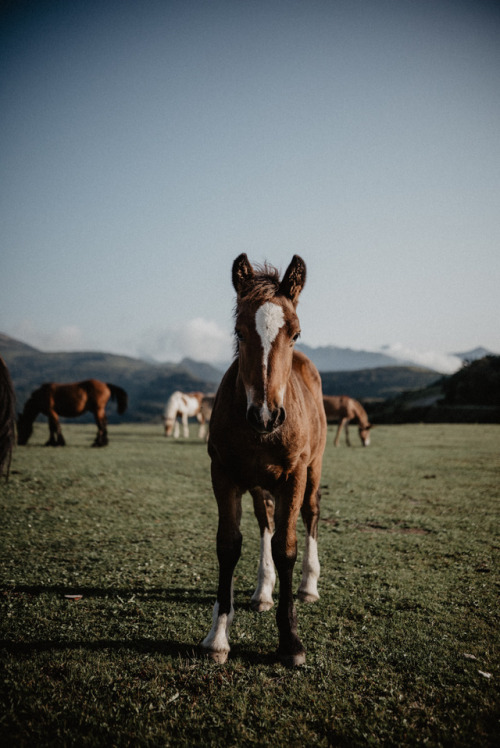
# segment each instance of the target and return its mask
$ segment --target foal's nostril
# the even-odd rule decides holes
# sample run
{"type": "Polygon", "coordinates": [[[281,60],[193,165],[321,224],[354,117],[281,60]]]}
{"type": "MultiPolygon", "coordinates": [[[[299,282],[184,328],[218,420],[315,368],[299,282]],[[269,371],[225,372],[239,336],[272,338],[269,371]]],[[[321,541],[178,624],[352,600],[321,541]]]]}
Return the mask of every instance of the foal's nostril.
{"type": "Polygon", "coordinates": [[[272,429],[273,430],[277,428],[282,425],[286,418],[286,410],[282,407],[273,412],[271,417],[272,429]]]}
{"type": "Polygon", "coordinates": [[[251,405],[247,410],[246,416],[247,420],[251,427],[259,433],[265,431],[265,428],[262,422],[259,409],[255,405],[251,405]]]}

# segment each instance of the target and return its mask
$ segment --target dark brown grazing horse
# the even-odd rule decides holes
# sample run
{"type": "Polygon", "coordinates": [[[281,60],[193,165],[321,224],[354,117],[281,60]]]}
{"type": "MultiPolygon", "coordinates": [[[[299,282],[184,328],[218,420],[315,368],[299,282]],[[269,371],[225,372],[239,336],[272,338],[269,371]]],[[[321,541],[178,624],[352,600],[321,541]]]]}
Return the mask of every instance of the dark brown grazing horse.
{"type": "Polygon", "coordinates": [[[92,446],[99,447],[108,445],[106,407],[110,398],[117,400],[117,410],[119,414],[124,413],[127,407],[127,393],[120,387],[94,379],[89,379],[78,383],[66,384],[46,383],[33,392],[24,407],[23,413],[19,416],[17,425],[18,431],[18,445],[25,445],[30,437],[33,429],[33,423],[39,413],[48,417],[50,437],[45,446],[64,446],[65,442],[60,427],[59,416],[72,418],[77,417],[86,412],[91,412],[94,416],[98,429],[97,435],[92,446]]]}
{"type": "Polygon", "coordinates": [[[302,258],[294,256],[281,282],[277,271],[269,266],[254,269],[243,253],[233,262],[232,279],[237,296],[235,318],[237,356],[219,386],[211,418],[208,446],[213,487],[218,506],[217,552],[219,563],[219,582],[211,629],[201,646],[215,662],[225,663],[230,648],[228,634],[233,615],[233,573],[241,553],[242,538],[240,527],[242,494],[248,490],[253,498],[254,511],[260,526],[261,550],[257,587],[252,597],[252,607],[260,612],[272,608],[276,566],[280,587],[276,619],[279,632],[278,654],[283,662],[291,667],[305,663],[305,650],[298,636],[292,586],[297,550],[296,524],[300,512],[306,528],[306,545],[298,597],[309,603],[318,599],[317,583],[320,571],[317,546],[322,458],[326,440],[326,420],[322,402],[321,380],[318,371],[305,355],[293,350],[301,328],[295,309],[307,274],[302,258]]]}
{"type": "Polygon", "coordinates": [[[356,400],[345,395],[343,396],[323,396],[324,407],[328,423],[338,423],[338,427],[334,442],[336,448],[339,443],[341,431],[345,426],[346,444],[351,447],[348,431],[348,425],[351,420],[357,419],[358,423],[358,431],[363,446],[368,446],[370,443],[370,432],[371,426],[366,412],[362,405],[356,400]]]}
{"type": "Polygon", "coordinates": [[[13,447],[15,439],[15,396],[14,389],[8,368],[0,356],[0,477],[5,473],[6,480],[8,478],[13,447]]]}

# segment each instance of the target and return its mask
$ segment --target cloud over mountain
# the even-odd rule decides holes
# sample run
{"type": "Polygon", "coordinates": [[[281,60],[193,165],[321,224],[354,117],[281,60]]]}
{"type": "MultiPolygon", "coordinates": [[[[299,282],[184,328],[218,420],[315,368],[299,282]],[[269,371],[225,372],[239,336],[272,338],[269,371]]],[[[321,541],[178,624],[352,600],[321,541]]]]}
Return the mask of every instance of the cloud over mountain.
{"type": "Polygon", "coordinates": [[[133,354],[141,358],[153,359],[159,361],[168,361],[177,362],[185,358],[189,358],[199,361],[205,361],[211,363],[230,360],[232,356],[232,336],[226,331],[220,328],[214,321],[199,317],[187,320],[181,324],[168,327],[161,330],[149,330],[135,345],[135,350],[133,354]]]}
{"type": "Polygon", "coordinates": [[[410,361],[423,367],[435,370],[444,374],[451,374],[458,370],[462,364],[462,360],[457,356],[453,354],[441,353],[429,350],[418,350],[399,343],[382,346],[382,351],[388,355],[400,361],[410,361]]]}

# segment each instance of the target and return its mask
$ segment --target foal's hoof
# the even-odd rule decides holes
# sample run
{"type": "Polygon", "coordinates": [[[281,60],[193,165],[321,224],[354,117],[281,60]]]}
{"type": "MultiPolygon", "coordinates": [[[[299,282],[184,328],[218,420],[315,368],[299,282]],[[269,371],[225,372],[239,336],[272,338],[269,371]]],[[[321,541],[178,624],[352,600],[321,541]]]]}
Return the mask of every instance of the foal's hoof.
{"type": "Polygon", "coordinates": [[[281,641],[278,647],[278,655],[282,663],[283,664],[288,667],[298,667],[304,665],[306,660],[306,653],[301,641],[296,635],[293,634],[284,638],[284,641],[281,641]]]}
{"type": "Polygon", "coordinates": [[[209,659],[216,664],[224,664],[227,663],[229,651],[217,651],[209,650],[202,648],[203,654],[209,659]]]}
{"type": "Polygon", "coordinates": [[[310,593],[305,591],[301,591],[299,588],[297,595],[298,593],[298,597],[301,602],[310,603],[316,602],[319,598],[319,594],[310,593]]]}
{"type": "Polygon", "coordinates": [[[251,600],[251,607],[253,611],[260,612],[264,612],[270,610],[274,605],[274,601],[267,601],[251,600]]]}
{"type": "Polygon", "coordinates": [[[306,655],[305,651],[303,651],[298,653],[289,655],[280,655],[280,659],[283,665],[290,668],[303,666],[306,661],[306,655]]]}

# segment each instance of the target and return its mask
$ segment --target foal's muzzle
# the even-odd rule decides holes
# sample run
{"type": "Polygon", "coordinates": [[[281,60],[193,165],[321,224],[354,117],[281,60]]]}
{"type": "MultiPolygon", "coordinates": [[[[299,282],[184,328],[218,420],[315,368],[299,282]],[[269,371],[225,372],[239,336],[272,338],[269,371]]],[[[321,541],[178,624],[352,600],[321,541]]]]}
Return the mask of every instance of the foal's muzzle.
{"type": "Polygon", "coordinates": [[[284,407],[281,407],[264,416],[262,409],[261,409],[254,405],[250,405],[247,411],[246,418],[251,427],[257,432],[261,434],[270,434],[283,424],[286,418],[286,412],[284,407]]]}

